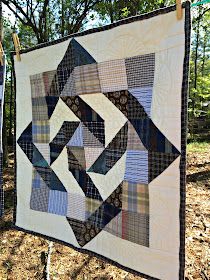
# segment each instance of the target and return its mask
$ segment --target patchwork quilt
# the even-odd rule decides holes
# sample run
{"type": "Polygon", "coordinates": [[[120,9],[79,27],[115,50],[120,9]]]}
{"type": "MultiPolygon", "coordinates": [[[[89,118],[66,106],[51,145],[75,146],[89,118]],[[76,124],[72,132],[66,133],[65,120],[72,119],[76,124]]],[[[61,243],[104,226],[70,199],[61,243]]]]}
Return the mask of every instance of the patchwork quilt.
{"type": "Polygon", "coordinates": [[[151,13],[126,19],[104,27],[86,31],[26,50],[21,52],[21,62],[14,60],[16,79],[16,202],[15,224],[17,228],[57,240],[84,252],[88,252],[107,260],[125,269],[151,279],[184,279],[185,162],[185,149],[188,71],[190,36],[190,13],[189,2],[183,6],[183,20],[177,20],[175,6],[158,10],[151,13]]]}
{"type": "Polygon", "coordinates": [[[6,65],[6,59],[7,58],[3,57],[3,65],[0,65],[0,218],[3,214],[4,210],[4,201],[3,182],[3,148],[2,137],[3,119],[3,115],[4,97],[4,87],[5,83],[6,65]]]}

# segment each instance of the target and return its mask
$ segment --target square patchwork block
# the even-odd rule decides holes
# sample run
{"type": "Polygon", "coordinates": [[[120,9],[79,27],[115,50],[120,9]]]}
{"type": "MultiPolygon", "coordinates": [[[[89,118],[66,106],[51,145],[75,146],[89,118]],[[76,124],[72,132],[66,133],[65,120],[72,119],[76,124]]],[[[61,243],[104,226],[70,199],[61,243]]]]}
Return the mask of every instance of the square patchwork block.
{"type": "Polygon", "coordinates": [[[128,150],[126,156],[126,167],[124,179],[130,183],[134,183],[147,184],[148,182],[148,151],[142,151],[128,150]]]}
{"type": "Polygon", "coordinates": [[[129,89],[128,88],[127,79],[126,75],[125,60],[123,59],[118,59],[120,60],[115,60],[102,62],[98,63],[98,69],[100,82],[101,86],[101,90],[103,93],[116,91],[129,89]]]}
{"type": "Polygon", "coordinates": [[[152,87],[154,82],[155,61],[155,55],[156,54],[153,53],[149,54],[141,55],[134,57],[125,59],[126,72],[127,76],[128,88],[145,87],[152,87]]]}
{"type": "Polygon", "coordinates": [[[50,137],[50,130],[49,121],[34,121],[32,125],[33,139],[34,143],[49,143],[50,137]]]}
{"type": "Polygon", "coordinates": [[[82,194],[73,193],[69,193],[68,196],[68,202],[67,213],[67,217],[74,219],[77,219],[81,221],[85,221],[86,213],[86,197],[81,195],[82,194]]]}
{"type": "Polygon", "coordinates": [[[66,216],[67,212],[67,202],[68,204],[67,192],[63,192],[54,190],[50,190],[49,194],[49,198],[48,211],[50,213],[59,215],[64,216],[66,216]]]}
{"type": "Polygon", "coordinates": [[[49,119],[48,114],[48,109],[46,99],[45,97],[35,97],[37,98],[32,98],[32,115],[33,121],[42,121],[47,120],[49,119]]]}
{"type": "Polygon", "coordinates": [[[98,73],[98,69],[97,64],[88,64],[90,65],[86,65],[75,67],[74,72],[74,76],[76,93],[77,95],[84,94],[99,93],[102,91],[101,90],[98,73]]]}
{"type": "Polygon", "coordinates": [[[140,213],[149,215],[149,190],[148,185],[144,184],[129,183],[125,181],[123,182],[122,191],[122,209],[125,210],[132,212],[140,213]]]}

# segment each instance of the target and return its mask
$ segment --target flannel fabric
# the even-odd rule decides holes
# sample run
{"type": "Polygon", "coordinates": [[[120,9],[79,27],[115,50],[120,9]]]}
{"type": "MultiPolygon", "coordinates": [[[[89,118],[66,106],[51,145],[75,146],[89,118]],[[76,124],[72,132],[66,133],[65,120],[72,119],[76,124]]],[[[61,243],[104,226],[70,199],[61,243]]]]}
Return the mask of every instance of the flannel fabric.
{"type": "Polygon", "coordinates": [[[45,44],[23,52],[21,62],[14,61],[17,85],[16,98],[16,182],[17,198],[15,224],[20,228],[41,234],[62,241],[85,252],[91,252],[110,260],[126,269],[137,272],[145,278],[172,280],[183,280],[184,262],[184,196],[185,154],[187,79],[189,55],[189,31],[190,27],[189,4],[184,4],[185,17],[177,22],[175,6],[158,10],[150,14],[133,17],[117,22],[110,26],[83,32],[45,44]]]}
{"type": "Polygon", "coordinates": [[[0,65],[0,217],[3,215],[4,211],[4,200],[3,181],[3,148],[2,137],[3,121],[3,117],[4,99],[4,88],[5,84],[6,66],[6,58],[7,57],[3,56],[3,65],[0,65]]]}

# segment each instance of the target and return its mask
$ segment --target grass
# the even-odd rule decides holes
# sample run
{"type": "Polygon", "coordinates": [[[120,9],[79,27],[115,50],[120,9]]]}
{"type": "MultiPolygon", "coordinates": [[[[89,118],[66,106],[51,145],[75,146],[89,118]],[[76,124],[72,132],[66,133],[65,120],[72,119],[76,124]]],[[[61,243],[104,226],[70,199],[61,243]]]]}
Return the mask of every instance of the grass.
{"type": "Polygon", "coordinates": [[[204,153],[206,152],[210,152],[210,142],[192,142],[188,144],[187,147],[187,151],[190,152],[200,152],[204,153]]]}

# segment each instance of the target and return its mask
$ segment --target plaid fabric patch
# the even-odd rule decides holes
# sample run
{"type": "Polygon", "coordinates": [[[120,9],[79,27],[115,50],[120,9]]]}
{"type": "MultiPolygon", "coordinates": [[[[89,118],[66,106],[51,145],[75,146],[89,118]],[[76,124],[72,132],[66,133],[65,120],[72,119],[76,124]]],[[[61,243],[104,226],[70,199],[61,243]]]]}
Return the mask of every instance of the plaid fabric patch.
{"type": "Polygon", "coordinates": [[[146,149],[140,139],[139,136],[133,126],[129,121],[128,124],[128,132],[127,145],[127,149],[130,150],[146,150],[146,149]]]}
{"type": "Polygon", "coordinates": [[[139,184],[129,183],[125,181],[123,182],[122,193],[122,209],[125,210],[138,213],[147,214],[149,215],[149,192],[148,185],[144,184],[139,184]]]}
{"type": "Polygon", "coordinates": [[[53,80],[54,80],[56,75],[56,71],[54,70],[52,71],[48,71],[43,73],[42,78],[43,76],[44,89],[46,94],[48,95],[52,95],[52,92],[50,92],[51,86],[52,88],[53,80]]]}
{"type": "Polygon", "coordinates": [[[149,215],[145,214],[136,213],[122,210],[122,218],[123,230],[122,228],[123,233],[122,238],[138,244],[144,246],[149,247],[149,215]]]}
{"type": "Polygon", "coordinates": [[[46,183],[44,182],[42,178],[39,174],[35,169],[33,169],[32,178],[32,188],[38,189],[37,188],[41,189],[39,188],[44,188],[46,187],[46,183]]]}
{"type": "Polygon", "coordinates": [[[39,73],[41,74],[37,74],[30,76],[31,92],[32,99],[33,98],[42,97],[46,96],[45,85],[44,87],[43,73],[39,73]]]}
{"type": "Polygon", "coordinates": [[[123,210],[103,229],[106,231],[116,236],[121,238],[132,242],[143,246],[149,247],[149,216],[147,215],[123,210]]]}
{"type": "Polygon", "coordinates": [[[36,143],[49,143],[50,139],[50,128],[49,121],[45,121],[47,120],[43,121],[34,121],[32,124],[33,142],[36,143]]]}
{"type": "Polygon", "coordinates": [[[49,194],[49,188],[47,186],[43,186],[40,188],[34,188],[32,187],[30,202],[30,208],[33,210],[45,212],[48,212],[48,208],[49,194]]]}
{"type": "Polygon", "coordinates": [[[102,203],[101,201],[94,199],[90,198],[86,198],[86,206],[85,215],[86,219],[90,217],[100,206],[102,203]]]}
{"type": "Polygon", "coordinates": [[[152,53],[150,54],[142,55],[129,58],[126,58],[125,60],[126,72],[127,76],[128,88],[145,87],[152,87],[153,85],[154,80],[155,60],[155,55],[156,54],[152,53]]]}
{"type": "Polygon", "coordinates": [[[61,96],[74,96],[76,95],[76,91],[75,82],[74,70],[73,70],[70,75],[60,95],[61,96]]]}
{"type": "Polygon", "coordinates": [[[33,148],[34,144],[29,142],[25,142],[19,141],[18,143],[19,145],[26,155],[30,162],[32,162],[33,158],[33,148]]]}
{"type": "Polygon", "coordinates": [[[101,196],[98,190],[94,184],[92,180],[88,174],[86,172],[86,182],[85,191],[86,197],[100,201],[102,200],[101,196]]]}
{"type": "Polygon", "coordinates": [[[74,74],[76,93],[77,95],[84,94],[99,93],[102,91],[101,90],[98,73],[98,69],[97,64],[88,64],[90,65],[86,65],[75,67],[74,70],[74,74]]]}
{"type": "Polygon", "coordinates": [[[32,117],[33,121],[42,121],[47,120],[49,119],[48,114],[48,109],[46,99],[45,97],[35,97],[37,98],[32,98],[32,117]]]}
{"type": "Polygon", "coordinates": [[[99,78],[100,78],[101,89],[102,93],[125,90],[128,89],[126,71],[125,64],[125,60],[123,59],[118,59],[120,60],[115,60],[103,62],[98,63],[99,78]]]}
{"type": "Polygon", "coordinates": [[[74,219],[77,219],[81,221],[85,221],[86,215],[86,201],[87,199],[84,194],[84,196],[80,195],[82,194],[72,193],[68,193],[68,200],[67,217],[74,219]]]}
{"type": "MultiPolygon", "coordinates": [[[[71,171],[82,170],[84,169],[84,162],[82,157],[82,161],[81,164],[74,154],[72,150],[72,147],[67,147],[68,161],[69,170],[71,171]]],[[[80,148],[78,147],[73,147],[76,148],[80,148]]],[[[82,147],[81,149],[83,149],[82,147]]]]}
{"type": "Polygon", "coordinates": [[[84,150],[85,148],[85,152],[86,166],[86,170],[88,170],[93,164],[97,159],[103,151],[104,149],[105,148],[91,147],[85,147],[84,150]]]}
{"type": "Polygon", "coordinates": [[[178,154],[168,153],[162,153],[149,151],[148,156],[148,162],[149,166],[148,168],[149,173],[148,178],[149,176],[149,182],[150,182],[162,173],[179,155],[178,154]]]}
{"type": "Polygon", "coordinates": [[[84,146],[87,147],[94,147],[103,148],[105,144],[105,132],[104,123],[102,122],[84,122],[82,126],[83,128],[83,136],[84,146]]]}
{"type": "Polygon", "coordinates": [[[82,169],[86,169],[85,153],[84,148],[85,147],[70,147],[71,152],[74,156],[75,157],[79,164],[82,168],[82,169]]]}

